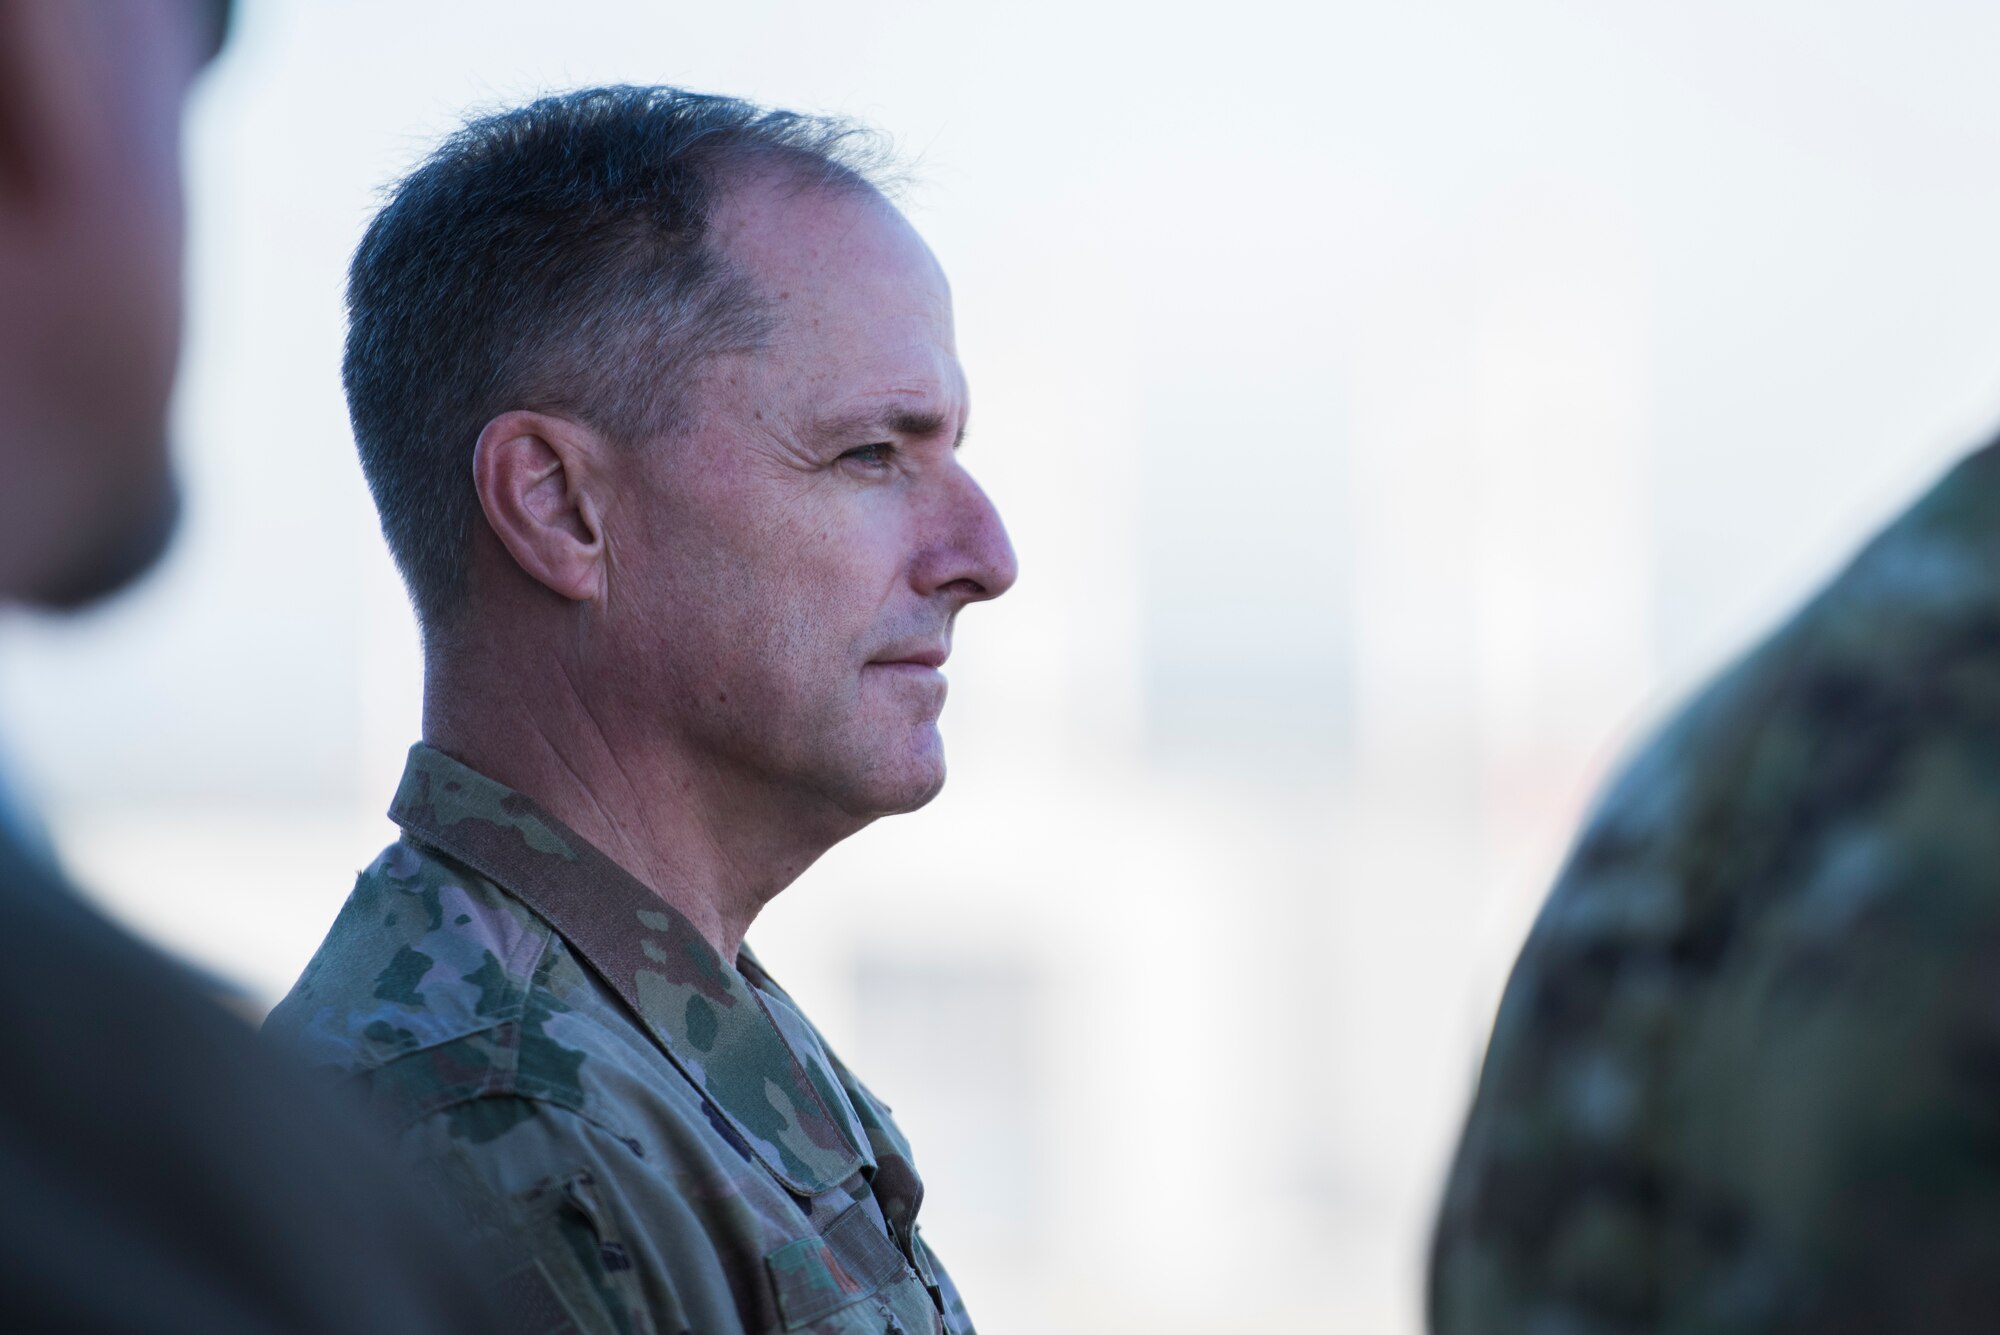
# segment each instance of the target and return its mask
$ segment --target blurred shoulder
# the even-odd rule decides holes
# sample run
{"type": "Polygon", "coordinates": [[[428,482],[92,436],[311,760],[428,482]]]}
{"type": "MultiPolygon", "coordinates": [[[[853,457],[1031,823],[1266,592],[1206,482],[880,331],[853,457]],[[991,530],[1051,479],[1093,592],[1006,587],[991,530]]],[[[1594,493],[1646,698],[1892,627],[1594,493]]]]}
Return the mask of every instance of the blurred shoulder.
{"type": "Polygon", "coordinates": [[[1955,790],[1938,770],[1994,764],[1994,683],[2000,680],[2000,444],[1973,453],[1861,550],[1840,574],[1784,626],[1706,689],[1629,764],[1594,812],[1550,904],[1548,930],[1598,925],[1592,902],[1612,895],[1659,927],[1689,928],[1688,914],[1705,907],[1700,896],[1675,902],[1669,887],[1699,888],[1765,879],[1805,846],[1860,824],[1885,822],[1893,835],[1914,786],[1937,787],[1936,800],[1961,801],[1982,785],[1969,771],[1955,790]]]}
{"type": "MultiPolygon", "coordinates": [[[[1879,1300],[1906,1317],[1921,1272],[1935,1292],[1959,1292],[2000,1250],[1887,1246],[1883,1237],[1999,1236],[2000,1155],[1987,1130],[2000,1085],[2000,1015],[1989,1000],[2000,949],[2000,603],[2000,448],[1973,454],[1873,540],[1788,623],[1701,694],[1625,768],[1591,818],[1524,946],[1502,1002],[1436,1234],[1431,1302],[1439,1331],[1490,1328],[1493,1311],[1571,1322],[1577,1330],[1656,1329],[1668,1312],[1732,1313],[1733,1329],[1791,1329],[1798,1312],[1879,1300]],[[1658,1268],[1673,1254],[1681,1282],[1663,1291],[1658,1268]]],[[[1946,1328],[1886,1318],[1865,1328],[1946,1328]]]]}
{"type": "Polygon", "coordinates": [[[0,840],[0,1057],[15,1078],[0,1114],[0,1160],[33,1167],[33,1185],[0,1201],[0,1235],[10,1275],[0,1312],[7,1329],[139,1329],[157,1325],[166,1309],[178,1329],[481,1330],[485,1315],[455,1255],[410,1201],[369,1137],[214,999],[198,977],[99,916],[49,872],[0,840]],[[104,1283],[108,1274],[150,1275],[147,1284],[104,1283]]]}

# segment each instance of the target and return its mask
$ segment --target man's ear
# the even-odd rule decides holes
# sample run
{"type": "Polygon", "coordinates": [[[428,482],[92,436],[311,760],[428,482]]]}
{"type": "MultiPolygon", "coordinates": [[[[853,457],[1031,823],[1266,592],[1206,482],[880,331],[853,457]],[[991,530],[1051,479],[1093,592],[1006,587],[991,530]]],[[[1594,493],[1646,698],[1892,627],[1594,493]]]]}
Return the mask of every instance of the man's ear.
{"type": "Polygon", "coordinates": [[[523,572],[558,595],[576,602],[600,597],[604,586],[606,546],[598,498],[609,443],[581,423],[541,413],[516,410],[501,414],[485,425],[474,448],[473,466],[475,488],[490,528],[523,572]]]}

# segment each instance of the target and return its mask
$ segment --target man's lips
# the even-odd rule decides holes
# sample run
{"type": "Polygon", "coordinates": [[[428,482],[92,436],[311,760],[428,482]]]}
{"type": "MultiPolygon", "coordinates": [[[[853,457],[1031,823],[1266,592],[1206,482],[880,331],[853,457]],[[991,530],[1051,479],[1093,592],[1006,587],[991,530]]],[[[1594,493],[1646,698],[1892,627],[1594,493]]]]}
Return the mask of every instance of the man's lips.
{"type": "Polygon", "coordinates": [[[893,650],[869,662],[869,666],[921,668],[935,671],[942,668],[949,655],[949,649],[933,646],[917,648],[893,650]]]}

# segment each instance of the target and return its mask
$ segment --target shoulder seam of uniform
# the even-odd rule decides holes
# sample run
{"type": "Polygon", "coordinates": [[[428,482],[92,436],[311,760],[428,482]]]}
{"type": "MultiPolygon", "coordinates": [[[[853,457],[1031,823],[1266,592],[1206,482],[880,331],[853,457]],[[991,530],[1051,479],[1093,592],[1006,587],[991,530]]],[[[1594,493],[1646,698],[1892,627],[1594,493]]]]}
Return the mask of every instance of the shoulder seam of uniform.
{"type": "Polygon", "coordinates": [[[578,1121],[611,1138],[636,1156],[643,1157],[643,1149],[637,1139],[576,1102],[549,1093],[510,1087],[471,1089],[448,1099],[439,1100],[399,1120],[393,1130],[406,1131],[420,1123],[473,1103],[511,1099],[535,1105],[538,1110],[554,1110],[571,1115],[578,1121]]]}
{"type": "Polygon", "coordinates": [[[424,1044],[351,1075],[373,1092],[372,1102],[395,1104],[394,1122],[407,1126],[435,1111],[477,1097],[514,1096],[574,1107],[581,1100],[520,1069],[521,1025],[519,1013],[424,1044]],[[442,1079],[412,1082],[416,1092],[399,1078],[403,1069],[423,1062],[443,1066],[449,1074],[442,1079]],[[454,1062],[446,1049],[480,1047],[483,1039],[485,1050],[454,1062]],[[402,1087],[401,1099],[390,1092],[402,1087]]]}

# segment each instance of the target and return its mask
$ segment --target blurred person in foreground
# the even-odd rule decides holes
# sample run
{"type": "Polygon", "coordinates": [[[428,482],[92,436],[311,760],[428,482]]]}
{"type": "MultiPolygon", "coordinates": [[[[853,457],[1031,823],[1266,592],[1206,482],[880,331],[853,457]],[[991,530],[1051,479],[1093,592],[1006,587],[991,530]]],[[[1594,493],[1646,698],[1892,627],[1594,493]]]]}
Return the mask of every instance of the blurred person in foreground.
{"type": "Polygon", "coordinates": [[[755,915],[828,848],[883,816],[924,806],[945,781],[938,721],[955,615],[1014,583],[1014,558],[999,517],[958,457],[969,408],[944,275],[920,238],[870,182],[868,141],[846,125],[665,88],[605,88],[556,96],[469,124],[405,180],[368,230],[351,267],[345,382],[363,466],[421,623],[425,660],[423,732],[389,812],[405,833],[368,869],[268,1032],[362,1086],[476,1236],[523,1256],[574,1326],[591,1332],[971,1331],[964,1308],[916,1225],[923,1187],[889,1109],[856,1080],[742,942],[755,915]]]}
{"type": "MultiPolygon", "coordinates": [[[[488,1329],[440,1240],[407,1213],[388,1169],[298,1076],[274,1064],[247,1025],[218,1006],[183,970],[104,921],[72,894],[11,812],[0,816],[0,1268],[0,1328],[8,1331],[289,1332],[466,1332],[488,1329]]],[[[155,560],[176,512],[163,428],[179,337],[181,228],[178,122],[190,81],[219,48],[228,22],[225,7],[188,0],[0,0],[0,506],[0,602],[59,611],[85,606],[127,584],[155,560]]]]}
{"type": "Polygon", "coordinates": [[[2000,1329],[2000,445],[1970,456],[1877,539],[1791,623],[1700,697],[1608,791],[1530,935],[1505,995],[1437,1227],[1429,1302],[1437,1335],[1489,1332],[1923,1332],[1932,1335],[2000,1329]]]}

